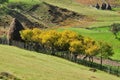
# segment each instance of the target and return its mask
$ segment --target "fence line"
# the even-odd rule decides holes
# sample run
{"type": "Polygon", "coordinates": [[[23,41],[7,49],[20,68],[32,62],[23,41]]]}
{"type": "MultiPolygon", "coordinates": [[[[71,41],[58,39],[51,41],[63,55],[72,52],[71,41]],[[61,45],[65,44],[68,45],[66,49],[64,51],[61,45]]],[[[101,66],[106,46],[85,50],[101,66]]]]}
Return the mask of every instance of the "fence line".
{"type": "MultiPolygon", "coordinates": [[[[120,76],[120,67],[118,67],[120,66],[116,67],[109,65],[104,65],[100,66],[102,65],[94,62],[85,61],[87,60],[78,59],[74,60],[76,59],[72,58],[71,57],[70,53],[69,53],[66,51],[63,52],[55,52],[54,56],[60,57],[68,60],[76,63],[84,65],[89,67],[94,68],[107,72],[107,73],[115,75],[120,76]]],[[[16,41],[12,41],[11,44],[11,46],[15,46],[20,48],[32,51],[41,52],[41,53],[50,54],[51,56],[50,52],[52,51],[43,48],[43,47],[39,45],[41,44],[32,43],[28,43],[16,41]]],[[[8,45],[8,41],[5,39],[0,38],[0,44],[8,45]]]]}

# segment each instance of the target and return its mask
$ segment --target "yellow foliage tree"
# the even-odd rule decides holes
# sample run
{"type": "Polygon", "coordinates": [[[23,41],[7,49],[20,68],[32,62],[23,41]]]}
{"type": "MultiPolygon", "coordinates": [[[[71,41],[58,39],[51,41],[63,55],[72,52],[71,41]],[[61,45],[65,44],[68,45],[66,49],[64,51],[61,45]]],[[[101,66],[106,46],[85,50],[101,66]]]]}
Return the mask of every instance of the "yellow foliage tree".
{"type": "Polygon", "coordinates": [[[33,28],[35,29],[27,29],[20,32],[21,34],[22,39],[26,41],[37,42],[41,43],[42,44],[52,51],[53,53],[54,49],[62,51],[69,51],[76,54],[81,53],[83,53],[88,56],[92,56],[96,55],[96,53],[99,49],[99,48],[95,41],[89,38],[85,37],[86,38],[81,37],[76,33],[72,31],[66,30],[62,32],[58,32],[55,30],[50,30],[44,31],[37,28],[33,28]]]}
{"type": "Polygon", "coordinates": [[[74,40],[71,42],[70,43],[69,51],[71,52],[71,56],[74,60],[75,61],[76,61],[78,54],[82,54],[84,51],[84,47],[82,41],[78,40],[74,40]]]}
{"type": "Polygon", "coordinates": [[[47,47],[49,47],[53,54],[55,48],[56,42],[57,40],[58,42],[59,34],[57,31],[53,30],[50,30],[42,32],[40,36],[38,37],[41,38],[41,41],[43,45],[47,45],[47,47]]]}
{"type": "Polygon", "coordinates": [[[85,55],[84,59],[88,57],[89,57],[89,60],[91,57],[93,62],[93,56],[97,55],[99,50],[99,47],[97,43],[93,40],[91,38],[85,37],[84,39],[84,43],[85,53],[86,57],[85,55]]]}
{"type": "Polygon", "coordinates": [[[70,42],[70,46],[69,50],[73,53],[78,54],[78,53],[82,53],[84,49],[82,41],[78,40],[73,40],[75,41],[70,42]]]}
{"type": "Polygon", "coordinates": [[[41,43],[41,38],[39,37],[42,32],[43,31],[37,28],[35,28],[32,30],[33,34],[32,39],[34,42],[38,42],[41,43]]]}
{"type": "Polygon", "coordinates": [[[20,31],[21,37],[23,40],[28,41],[32,41],[32,39],[33,33],[31,29],[28,29],[20,31]]]}
{"type": "Polygon", "coordinates": [[[79,35],[76,33],[72,31],[66,30],[60,33],[60,37],[58,39],[57,43],[56,43],[59,50],[66,51],[64,50],[69,50],[70,42],[74,40],[78,40],[79,39],[79,35]]]}

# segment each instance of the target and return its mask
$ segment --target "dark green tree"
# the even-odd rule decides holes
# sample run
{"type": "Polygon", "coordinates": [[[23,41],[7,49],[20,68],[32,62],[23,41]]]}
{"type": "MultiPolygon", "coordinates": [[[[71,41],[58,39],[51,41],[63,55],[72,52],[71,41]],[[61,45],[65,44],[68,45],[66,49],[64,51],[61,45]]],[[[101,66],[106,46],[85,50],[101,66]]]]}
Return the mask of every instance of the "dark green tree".
{"type": "Polygon", "coordinates": [[[0,4],[2,4],[9,1],[10,0],[0,0],[0,4]]]}
{"type": "Polygon", "coordinates": [[[108,58],[114,54],[113,49],[108,43],[103,42],[99,42],[100,47],[99,52],[100,57],[101,59],[100,58],[101,65],[102,67],[103,59],[104,58],[108,58]]]}
{"type": "Polygon", "coordinates": [[[100,9],[100,5],[98,3],[94,6],[98,9],[100,9]]]}
{"type": "Polygon", "coordinates": [[[106,3],[102,3],[101,9],[104,10],[106,10],[106,5],[107,7],[106,3]]]}
{"type": "Polygon", "coordinates": [[[110,4],[108,2],[107,10],[112,10],[112,8],[110,4]]]}
{"type": "Polygon", "coordinates": [[[120,30],[120,23],[115,23],[111,25],[111,31],[115,36],[116,40],[118,37],[117,33],[118,34],[120,30]]]}

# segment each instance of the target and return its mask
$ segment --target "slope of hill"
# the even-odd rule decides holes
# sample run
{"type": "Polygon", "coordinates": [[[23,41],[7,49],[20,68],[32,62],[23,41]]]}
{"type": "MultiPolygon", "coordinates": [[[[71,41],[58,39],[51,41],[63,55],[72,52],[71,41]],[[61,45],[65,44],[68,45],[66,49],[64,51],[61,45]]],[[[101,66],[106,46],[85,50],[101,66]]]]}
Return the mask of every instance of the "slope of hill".
{"type": "MultiPolygon", "coordinates": [[[[120,22],[120,14],[118,12],[112,11],[108,11],[98,10],[92,7],[89,7],[82,4],[76,3],[76,1],[72,0],[44,0],[45,3],[51,4],[52,8],[51,9],[49,5],[45,5],[43,2],[43,0],[9,0],[9,3],[7,5],[7,10],[6,7],[0,8],[0,13],[4,13],[1,18],[0,23],[1,26],[4,26],[5,24],[10,24],[11,19],[14,17],[16,17],[27,26],[36,27],[40,26],[38,27],[44,28],[54,26],[62,26],[58,23],[60,22],[62,21],[63,22],[62,25],[65,25],[73,27],[75,26],[80,27],[96,27],[110,25],[115,22],[120,22]],[[80,19],[75,19],[74,21],[74,18],[78,18],[72,15],[68,15],[64,14],[66,11],[74,13],[81,16],[86,16],[85,18],[81,17],[83,18],[80,17],[80,19]],[[54,14],[51,15],[50,13],[52,13],[49,11],[53,11],[54,14]],[[73,23],[74,24],[70,25],[72,21],[73,23]],[[58,22],[57,23],[53,23],[56,22],[58,22]],[[66,18],[67,17],[69,18],[66,18]]],[[[68,12],[67,14],[69,14],[68,12]]],[[[9,25],[5,25],[7,26],[9,25]]]]}
{"type": "MultiPolygon", "coordinates": [[[[64,27],[68,26],[69,27],[79,27],[77,28],[86,27],[100,27],[109,26],[114,23],[120,23],[120,13],[114,11],[98,10],[92,7],[86,6],[84,4],[80,4],[84,2],[88,4],[96,3],[96,1],[102,2],[99,0],[77,0],[81,2],[79,3],[74,0],[8,0],[11,1],[3,6],[0,6],[0,13],[4,13],[0,15],[0,26],[8,27],[13,17],[17,17],[19,21],[23,23],[27,28],[28,26],[33,27],[50,28],[54,26],[61,27],[61,26],[64,27]]],[[[87,33],[88,31],[89,30],[84,30],[86,31],[82,32],[79,33],[82,33],[84,35],[84,32],[91,37],[96,39],[99,40],[103,40],[109,43],[114,47],[115,51],[118,54],[115,54],[115,59],[119,59],[119,56],[118,58],[120,51],[118,45],[119,41],[114,39],[114,36],[109,32],[106,34],[102,33],[97,34],[95,33],[90,33],[95,35],[93,36],[92,34],[92,36],[87,33]],[[108,35],[109,33],[109,40],[106,38],[108,35]],[[114,43],[111,43],[112,39],[114,43]]],[[[120,0],[107,0],[105,1],[110,1],[111,3],[120,3],[120,0]]],[[[0,34],[2,35],[6,33],[5,30],[0,28],[0,34]]],[[[95,32],[93,31],[92,31],[90,32],[95,32]]],[[[116,5],[118,4],[114,4],[116,5]]]]}
{"type": "MultiPolygon", "coordinates": [[[[92,21],[86,21],[89,19],[84,20],[87,22],[88,22],[92,23],[88,26],[92,27],[96,27],[105,26],[111,25],[111,24],[116,22],[120,23],[120,16],[119,18],[120,14],[118,12],[110,11],[102,10],[98,10],[93,7],[89,7],[81,4],[75,3],[77,2],[73,2],[69,3],[71,2],[64,3],[60,2],[59,3],[55,2],[57,3],[53,2],[48,2],[54,5],[56,5],[60,7],[66,8],[66,9],[74,11],[79,13],[80,14],[88,16],[91,20],[92,18],[92,21]]],[[[55,1],[57,0],[53,0],[55,1]]],[[[83,25],[84,27],[84,24],[83,25]]]]}
{"type": "MultiPolygon", "coordinates": [[[[73,21],[78,19],[78,20],[83,18],[83,15],[80,14],[70,10],[63,8],[57,7],[56,5],[52,5],[48,3],[45,2],[51,2],[49,1],[43,2],[42,0],[40,1],[35,0],[33,1],[26,1],[20,0],[22,1],[17,0],[19,1],[10,0],[10,2],[5,6],[8,7],[3,9],[5,10],[6,8],[7,12],[4,11],[0,11],[1,13],[3,12],[3,14],[1,18],[0,25],[2,26],[7,25],[4,23],[10,24],[11,19],[14,17],[16,18],[26,26],[29,27],[38,27],[42,28],[51,27],[57,25],[58,25],[62,22],[63,22],[68,19],[73,21]]],[[[2,9],[1,7],[0,9],[2,9]]]]}
{"type": "Polygon", "coordinates": [[[109,74],[98,70],[97,72],[93,72],[89,71],[89,68],[84,66],[73,63],[66,60],[55,57],[48,55],[38,53],[34,52],[32,52],[24,50],[14,47],[10,46],[0,45],[0,72],[7,72],[12,74],[23,80],[119,80],[119,78],[115,76],[109,74]]]}

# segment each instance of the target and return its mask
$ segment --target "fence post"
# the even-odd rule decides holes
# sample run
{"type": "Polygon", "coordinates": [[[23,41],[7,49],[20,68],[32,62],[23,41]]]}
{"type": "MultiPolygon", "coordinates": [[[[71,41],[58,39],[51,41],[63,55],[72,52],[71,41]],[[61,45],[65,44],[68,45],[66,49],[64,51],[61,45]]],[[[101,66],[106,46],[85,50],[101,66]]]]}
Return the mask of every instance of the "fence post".
{"type": "Polygon", "coordinates": [[[110,66],[109,72],[111,75],[111,69],[112,67],[110,66]]]}
{"type": "Polygon", "coordinates": [[[120,76],[119,66],[118,65],[117,72],[117,76],[120,76]]]}

